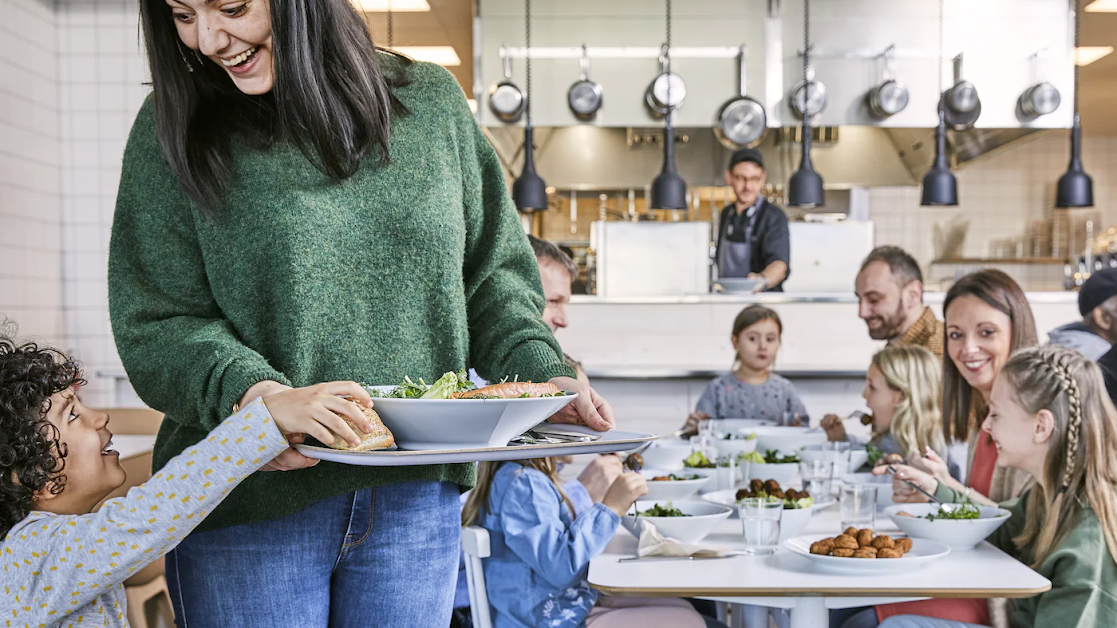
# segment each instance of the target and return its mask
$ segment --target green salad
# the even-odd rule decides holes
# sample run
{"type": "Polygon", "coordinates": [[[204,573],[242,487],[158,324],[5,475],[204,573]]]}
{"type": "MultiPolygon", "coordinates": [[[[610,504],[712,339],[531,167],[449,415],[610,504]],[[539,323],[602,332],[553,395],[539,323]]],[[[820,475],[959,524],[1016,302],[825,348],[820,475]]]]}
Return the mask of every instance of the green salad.
{"type": "Polygon", "coordinates": [[[716,465],[705,456],[703,452],[697,451],[699,452],[694,452],[684,459],[684,466],[692,468],[716,468],[716,465]]]}
{"type": "Polygon", "coordinates": [[[372,397],[407,399],[450,399],[454,393],[471,391],[476,389],[476,385],[468,379],[468,373],[464,370],[456,372],[447,372],[433,384],[428,384],[420,377],[417,383],[408,376],[395,388],[385,392],[366,387],[372,397]]]}
{"type": "Polygon", "coordinates": [[[657,504],[644,511],[637,511],[637,516],[658,517],[686,517],[691,516],[682,512],[673,506],[670,501],[663,505],[657,504]]]}
{"type": "Polygon", "coordinates": [[[649,481],[691,481],[704,479],[703,477],[697,474],[679,475],[672,473],[667,475],[654,477],[649,481]]]}
{"type": "Polygon", "coordinates": [[[929,520],[967,520],[980,519],[980,512],[978,508],[971,504],[964,504],[959,508],[947,510],[940,506],[938,513],[930,513],[924,517],[929,520]]]}
{"type": "Polygon", "coordinates": [[[737,433],[731,433],[723,436],[722,439],[727,441],[732,440],[740,440],[749,441],[754,440],[758,437],[756,433],[743,434],[737,433]]]}
{"type": "Polygon", "coordinates": [[[882,449],[870,443],[866,445],[866,449],[868,456],[868,465],[871,467],[876,466],[877,462],[883,457],[883,453],[882,449]]]}
{"type": "Polygon", "coordinates": [[[768,450],[763,454],[755,451],[739,455],[742,460],[757,464],[783,464],[798,463],[801,461],[798,455],[793,454],[785,455],[781,455],[777,450],[768,450]]]}

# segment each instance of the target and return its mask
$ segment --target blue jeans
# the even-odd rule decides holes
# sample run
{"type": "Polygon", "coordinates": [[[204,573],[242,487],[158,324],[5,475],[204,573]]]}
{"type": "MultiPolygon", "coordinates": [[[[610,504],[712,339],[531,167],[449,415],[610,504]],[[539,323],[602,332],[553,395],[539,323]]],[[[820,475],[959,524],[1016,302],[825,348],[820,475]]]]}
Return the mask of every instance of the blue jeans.
{"type": "Polygon", "coordinates": [[[460,512],[457,486],[447,483],[424,481],[395,484],[326,498],[299,512],[276,519],[191,534],[166,558],[166,573],[178,628],[337,628],[415,626],[445,627],[449,625],[460,544],[460,512]]]}
{"type": "Polygon", "coordinates": [[[879,624],[879,628],[984,628],[979,625],[949,620],[921,616],[907,615],[889,617],[879,624]]]}

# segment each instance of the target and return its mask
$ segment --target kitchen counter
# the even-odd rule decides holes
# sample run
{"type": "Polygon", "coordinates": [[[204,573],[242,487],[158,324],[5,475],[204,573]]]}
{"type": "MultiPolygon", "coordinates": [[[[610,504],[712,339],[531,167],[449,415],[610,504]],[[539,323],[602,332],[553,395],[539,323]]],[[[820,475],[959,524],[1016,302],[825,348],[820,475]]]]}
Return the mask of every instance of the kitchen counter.
{"type": "MultiPolygon", "coordinates": [[[[857,303],[857,296],[851,292],[791,293],[782,293],[738,294],[714,293],[690,294],[674,296],[620,297],[600,297],[593,295],[574,295],[571,300],[571,304],[584,305],[685,304],[709,303],[772,304],[795,303],[857,303]]],[[[1063,292],[1027,292],[1026,296],[1031,304],[1077,304],[1078,293],[1073,291],[1063,292]]],[[[945,299],[945,292],[924,292],[924,302],[929,305],[941,305],[945,299]]]]}

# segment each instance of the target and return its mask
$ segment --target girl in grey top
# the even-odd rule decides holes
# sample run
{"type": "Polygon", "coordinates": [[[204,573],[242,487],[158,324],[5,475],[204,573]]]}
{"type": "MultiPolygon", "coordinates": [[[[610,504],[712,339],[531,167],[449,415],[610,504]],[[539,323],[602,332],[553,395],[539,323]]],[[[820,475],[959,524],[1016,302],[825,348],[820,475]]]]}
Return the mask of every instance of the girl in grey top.
{"type": "Polygon", "coordinates": [[[700,398],[691,419],[702,420],[708,418],[720,419],[727,418],[762,419],[783,423],[787,417],[794,423],[808,421],[807,411],[790,381],[770,371],[780,347],[782,324],[775,311],[760,305],[753,305],[744,309],[735,319],[731,340],[737,355],[733,371],[712,381],[700,398]]]}

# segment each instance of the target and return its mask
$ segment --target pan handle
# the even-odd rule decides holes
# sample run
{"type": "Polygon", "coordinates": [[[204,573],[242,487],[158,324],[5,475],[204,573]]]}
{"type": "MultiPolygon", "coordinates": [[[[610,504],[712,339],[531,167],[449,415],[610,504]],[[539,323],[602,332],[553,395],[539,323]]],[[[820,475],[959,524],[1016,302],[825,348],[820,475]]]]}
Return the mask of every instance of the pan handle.
{"type": "Polygon", "coordinates": [[[503,72],[505,81],[511,81],[512,77],[511,60],[507,50],[507,45],[505,44],[500,47],[500,55],[502,60],[503,72]]]}
{"type": "Polygon", "coordinates": [[[742,98],[746,96],[746,63],[748,55],[746,44],[740,45],[739,60],[740,65],[739,72],[739,94],[742,98]]]}
{"type": "Polygon", "coordinates": [[[953,68],[955,84],[959,83],[963,81],[963,53],[959,53],[953,60],[953,68]]]}
{"type": "Polygon", "coordinates": [[[580,76],[579,80],[584,82],[588,80],[589,60],[587,48],[584,43],[581,48],[580,69],[580,76]]]}
{"type": "Polygon", "coordinates": [[[895,45],[891,44],[882,54],[885,62],[885,66],[883,78],[883,82],[893,81],[895,78],[895,45]]]}

